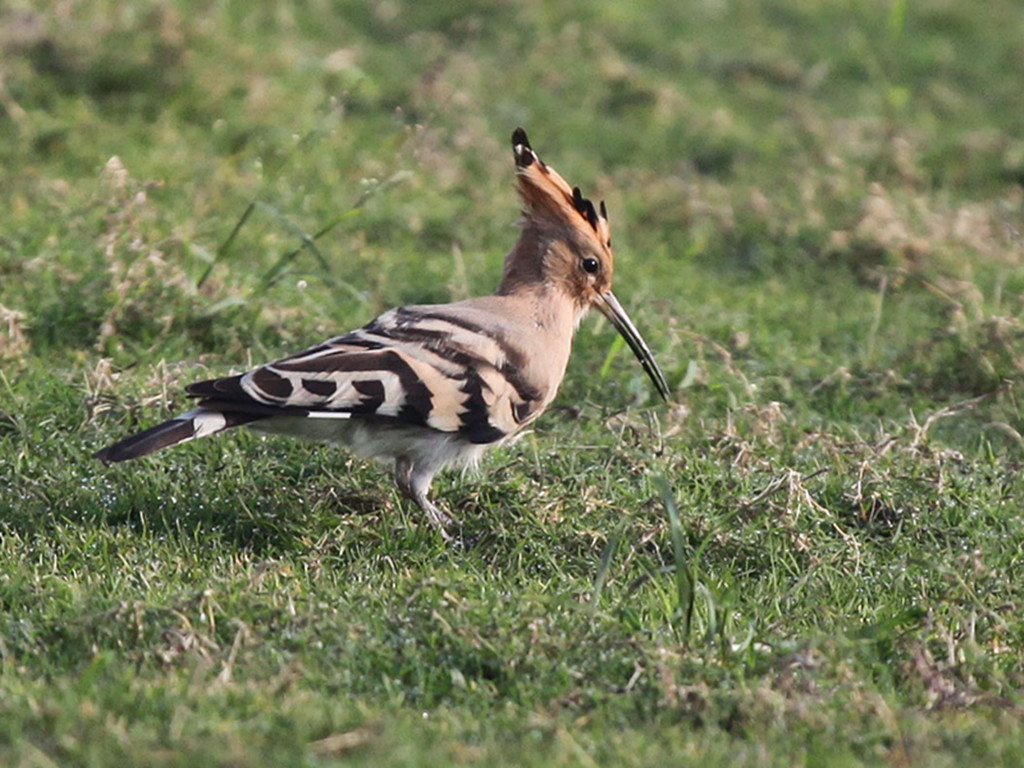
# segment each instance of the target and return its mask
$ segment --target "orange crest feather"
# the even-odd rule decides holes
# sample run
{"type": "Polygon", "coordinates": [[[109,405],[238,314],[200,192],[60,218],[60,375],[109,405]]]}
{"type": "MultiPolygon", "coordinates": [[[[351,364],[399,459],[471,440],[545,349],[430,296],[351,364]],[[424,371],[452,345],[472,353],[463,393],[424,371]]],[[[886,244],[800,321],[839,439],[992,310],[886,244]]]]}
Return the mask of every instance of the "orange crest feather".
{"type": "Polygon", "coordinates": [[[532,148],[523,128],[517,128],[512,135],[512,140],[519,194],[524,204],[524,213],[528,222],[570,225],[586,237],[595,237],[607,249],[610,244],[610,228],[605,205],[602,200],[597,210],[589,199],[583,197],[578,187],[572,188],[558,172],[543,162],[532,148]]]}

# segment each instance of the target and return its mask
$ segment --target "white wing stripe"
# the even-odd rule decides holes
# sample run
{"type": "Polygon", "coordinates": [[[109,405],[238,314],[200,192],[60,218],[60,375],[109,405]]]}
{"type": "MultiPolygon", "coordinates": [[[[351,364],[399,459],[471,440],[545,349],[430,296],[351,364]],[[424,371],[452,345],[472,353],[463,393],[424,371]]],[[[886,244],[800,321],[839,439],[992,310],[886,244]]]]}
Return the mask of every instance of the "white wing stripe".
{"type": "Polygon", "coordinates": [[[219,412],[201,409],[197,409],[191,412],[194,432],[194,438],[199,438],[214,434],[224,429],[227,423],[225,416],[219,412]]]}

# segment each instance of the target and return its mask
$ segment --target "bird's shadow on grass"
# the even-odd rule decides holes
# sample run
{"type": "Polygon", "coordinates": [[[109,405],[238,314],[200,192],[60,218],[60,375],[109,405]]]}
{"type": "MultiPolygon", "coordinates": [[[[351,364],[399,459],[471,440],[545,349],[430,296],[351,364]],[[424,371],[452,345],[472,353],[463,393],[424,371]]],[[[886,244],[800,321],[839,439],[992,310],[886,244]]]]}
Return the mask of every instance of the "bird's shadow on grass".
{"type": "Polygon", "coordinates": [[[11,530],[31,536],[69,525],[85,530],[127,529],[141,538],[176,539],[191,547],[216,542],[219,549],[235,549],[268,558],[308,552],[315,556],[327,550],[347,560],[382,552],[397,556],[436,555],[447,550],[453,557],[494,561],[523,550],[523,539],[534,528],[530,494],[514,483],[499,481],[493,474],[441,476],[432,495],[454,520],[449,544],[417,508],[399,495],[385,466],[355,459],[330,447],[293,444],[283,449],[279,443],[250,438],[237,441],[199,443],[178,451],[109,466],[85,457],[92,452],[85,446],[59,469],[41,458],[33,481],[22,483],[23,495],[4,510],[3,524],[11,530]]]}
{"type": "Polygon", "coordinates": [[[113,530],[126,528],[141,538],[150,537],[212,542],[269,556],[301,548],[310,535],[300,482],[289,471],[280,472],[268,462],[247,465],[236,457],[226,460],[220,450],[181,451],[177,456],[163,455],[111,466],[89,459],[76,460],[63,467],[42,471],[30,482],[24,482],[21,503],[13,504],[4,516],[4,524],[24,534],[43,533],[56,527],[74,525],[81,529],[113,530]]]}

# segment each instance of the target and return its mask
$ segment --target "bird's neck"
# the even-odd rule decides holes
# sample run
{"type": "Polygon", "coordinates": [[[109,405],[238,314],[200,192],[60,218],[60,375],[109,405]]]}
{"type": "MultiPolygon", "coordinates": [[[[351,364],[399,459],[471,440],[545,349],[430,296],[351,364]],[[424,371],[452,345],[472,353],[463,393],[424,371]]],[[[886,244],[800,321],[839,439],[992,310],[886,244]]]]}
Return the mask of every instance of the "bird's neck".
{"type": "Polygon", "coordinates": [[[550,240],[534,227],[527,227],[521,233],[513,248],[506,256],[503,267],[503,276],[496,292],[497,295],[513,295],[525,293],[533,293],[545,283],[544,265],[545,257],[550,246],[550,240]]]}

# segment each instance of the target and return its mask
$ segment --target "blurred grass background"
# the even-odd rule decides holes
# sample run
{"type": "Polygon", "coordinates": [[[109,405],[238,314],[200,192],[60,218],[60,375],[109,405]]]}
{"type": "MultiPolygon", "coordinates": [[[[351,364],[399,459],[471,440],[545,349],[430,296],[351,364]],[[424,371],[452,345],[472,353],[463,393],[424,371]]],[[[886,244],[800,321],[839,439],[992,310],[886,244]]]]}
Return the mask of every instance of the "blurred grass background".
{"type": "Polygon", "coordinates": [[[1021,429],[1024,183],[1024,10],[1011,0],[696,2],[306,2],[7,2],[0,9],[0,758],[5,764],[624,764],[1017,764],[1021,739],[1021,429]],[[333,449],[237,434],[107,470],[87,457],[104,444],[183,407],[182,385],[299,349],[401,303],[446,301],[493,290],[517,219],[508,135],[523,124],[540,154],[590,197],[607,199],[616,243],[616,291],[649,341],[679,397],[666,409],[605,322],[584,322],[559,403],[521,442],[490,457],[479,476],[443,478],[435,491],[480,544],[452,552],[398,500],[385,473],[333,449]]]}

